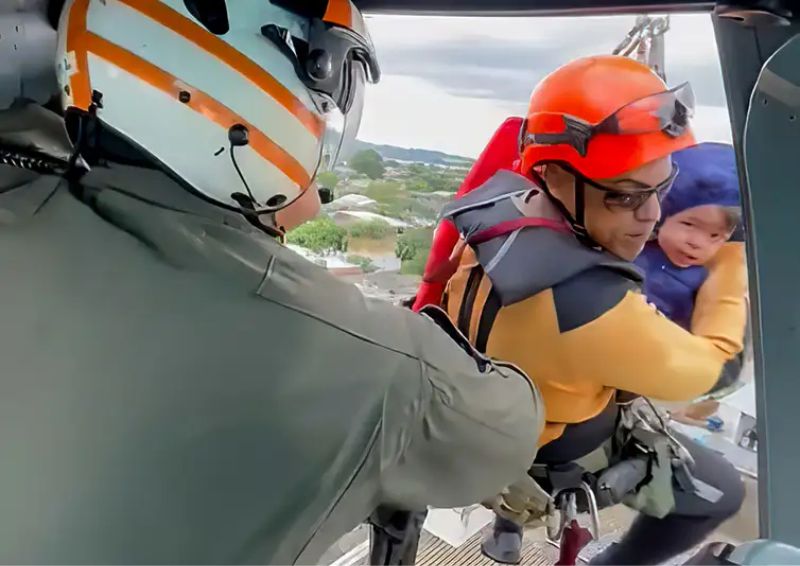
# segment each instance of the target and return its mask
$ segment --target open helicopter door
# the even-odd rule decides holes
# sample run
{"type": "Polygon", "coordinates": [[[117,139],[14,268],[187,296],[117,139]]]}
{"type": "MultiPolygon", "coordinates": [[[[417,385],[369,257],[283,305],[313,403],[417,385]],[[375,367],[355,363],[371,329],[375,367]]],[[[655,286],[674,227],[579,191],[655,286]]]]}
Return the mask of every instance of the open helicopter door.
{"type": "Polygon", "coordinates": [[[796,34],[769,58],[760,73],[751,97],[745,125],[742,148],[749,193],[748,205],[750,265],[753,302],[758,408],[760,503],[761,536],[800,547],[800,531],[797,520],[800,509],[800,491],[796,486],[797,470],[800,465],[800,454],[797,443],[797,404],[800,397],[800,349],[800,305],[797,301],[796,284],[800,277],[800,253],[796,248],[798,217],[800,209],[800,36],[796,34]]]}

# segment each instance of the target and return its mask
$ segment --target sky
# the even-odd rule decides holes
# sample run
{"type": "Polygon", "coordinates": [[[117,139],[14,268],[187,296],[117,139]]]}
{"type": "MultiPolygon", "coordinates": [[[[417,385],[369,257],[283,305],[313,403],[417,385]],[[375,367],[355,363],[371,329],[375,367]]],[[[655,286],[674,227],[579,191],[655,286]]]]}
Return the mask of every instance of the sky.
{"type": "MultiPolygon", "coordinates": [[[[382,70],[382,81],[367,88],[364,114],[358,138],[369,142],[439,150],[468,157],[476,157],[493,132],[507,116],[524,114],[531,90],[541,78],[561,64],[580,56],[611,52],[627,33],[635,21],[635,16],[564,18],[485,18],[398,16],[373,16],[367,18],[382,70]]],[[[694,122],[697,137],[702,141],[730,141],[731,135],[718,56],[710,16],[703,15],[673,15],[666,37],[666,72],[670,86],[690,80],[695,92],[698,105],[694,122]]]]}

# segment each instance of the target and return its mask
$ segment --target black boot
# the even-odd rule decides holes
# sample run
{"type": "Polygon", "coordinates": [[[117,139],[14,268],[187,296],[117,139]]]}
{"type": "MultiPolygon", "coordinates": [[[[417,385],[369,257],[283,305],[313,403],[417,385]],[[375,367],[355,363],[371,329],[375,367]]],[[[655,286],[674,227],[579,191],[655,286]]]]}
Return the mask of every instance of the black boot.
{"type": "Polygon", "coordinates": [[[521,560],[521,553],[523,530],[521,526],[511,521],[498,516],[495,520],[494,527],[492,533],[486,537],[482,544],[481,548],[484,555],[497,562],[505,564],[518,564],[521,560]]]}

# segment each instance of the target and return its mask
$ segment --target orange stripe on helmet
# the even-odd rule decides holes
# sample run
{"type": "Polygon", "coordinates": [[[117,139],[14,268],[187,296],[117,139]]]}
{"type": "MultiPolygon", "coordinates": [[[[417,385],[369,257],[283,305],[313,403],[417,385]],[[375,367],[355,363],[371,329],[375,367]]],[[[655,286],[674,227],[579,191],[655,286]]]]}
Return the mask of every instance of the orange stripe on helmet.
{"type": "Polygon", "coordinates": [[[188,92],[190,97],[186,105],[223,128],[227,129],[236,124],[245,125],[249,131],[249,145],[261,156],[272,163],[299,187],[301,191],[307,188],[310,183],[309,175],[300,163],[258,129],[233,111],[205,93],[186,84],[160,68],[130,52],[90,32],[85,35],[86,50],[144,81],[159,90],[173,97],[177,101],[182,91],[188,92]]]}
{"type": "Polygon", "coordinates": [[[119,0],[124,4],[162,25],[191,42],[237,71],[273,98],[293,115],[314,135],[319,138],[324,130],[324,125],[319,116],[312,112],[282,84],[257,64],[227,43],[173,9],[158,1],[119,0]]]}
{"type": "Polygon", "coordinates": [[[322,19],[325,22],[338,25],[349,29],[353,29],[353,23],[352,19],[353,15],[352,6],[350,0],[328,0],[326,11],[322,19]]]}
{"type": "Polygon", "coordinates": [[[88,72],[88,62],[84,40],[87,24],[87,16],[89,0],[76,0],[70,8],[67,25],[66,48],[67,54],[72,53],[75,60],[67,63],[76,67],[69,70],[70,75],[69,84],[74,107],[88,111],[91,101],[91,90],[88,72]]]}

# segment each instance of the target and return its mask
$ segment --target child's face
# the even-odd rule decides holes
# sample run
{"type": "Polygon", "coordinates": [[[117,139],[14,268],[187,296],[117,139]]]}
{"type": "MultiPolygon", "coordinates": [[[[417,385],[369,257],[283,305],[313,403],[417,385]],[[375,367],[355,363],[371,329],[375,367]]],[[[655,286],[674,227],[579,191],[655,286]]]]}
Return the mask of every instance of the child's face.
{"type": "Polygon", "coordinates": [[[687,267],[697,265],[703,265],[708,262],[731,236],[732,230],[728,223],[727,217],[722,207],[714,205],[704,205],[685,210],[666,219],[658,232],[658,244],[672,263],[679,267],[687,267]]]}

